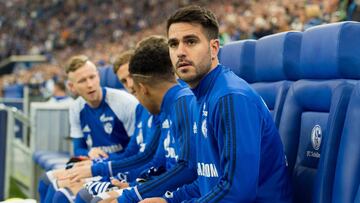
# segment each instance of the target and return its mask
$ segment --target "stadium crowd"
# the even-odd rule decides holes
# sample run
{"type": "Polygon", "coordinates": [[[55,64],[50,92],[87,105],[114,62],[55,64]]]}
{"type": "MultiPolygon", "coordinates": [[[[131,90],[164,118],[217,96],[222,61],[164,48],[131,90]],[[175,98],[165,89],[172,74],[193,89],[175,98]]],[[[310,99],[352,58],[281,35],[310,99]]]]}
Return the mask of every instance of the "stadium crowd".
{"type": "MultiPolygon", "coordinates": [[[[315,0],[311,1],[295,0],[248,0],[244,1],[230,0],[215,1],[211,0],[198,0],[194,1],[186,0],[168,1],[162,0],[138,1],[124,0],[120,1],[112,0],[93,0],[89,1],[83,0],[72,1],[58,0],[47,1],[39,0],[30,1],[15,0],[13,1],[0,1],[0,11],[3,15],[0,18],[0,61],[12,55],[35,54],[43,54],[49,56],[49,64],[59,64],[67,58],[77,53],[81,53],[88,56],[99,65],[111,62],[116,54],[135,46],[137,41],[151,34],[165,34],[164,25],[164,17],[183,5],[194,4],[206,6],[217,15],[220,25],[220,39],[221,44],[236,40],[251,38],[257,39],[270,34],[290,30],[303,30],[315,25],[345,20],[344,9],[339,0],[315,0]]],[[[17,69],[13,74],[0,76],[0,89],[10,84],[30,84],[35,80],[44,84],[50,78],[61,78],[63,74],[59,69],[55,71],[45,68],[47,64],[32,70],[17,69]]],[[[55,65],[48,65],[49,68],[55,65]]]]}

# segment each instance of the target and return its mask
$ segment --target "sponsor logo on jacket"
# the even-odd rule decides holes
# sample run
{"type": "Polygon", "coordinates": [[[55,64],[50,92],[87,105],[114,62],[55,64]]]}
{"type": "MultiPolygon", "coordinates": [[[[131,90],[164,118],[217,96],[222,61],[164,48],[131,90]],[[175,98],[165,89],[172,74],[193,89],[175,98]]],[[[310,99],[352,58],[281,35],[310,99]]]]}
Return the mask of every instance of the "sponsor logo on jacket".
{"type": "Polygon", "coordinates": [[[112,153],[121,151],[123,148],[121,144],[116,144],[118,145],[105,146],[101,146],[100,149],[107,153],[112,153]]]}
{"type": "Polygon", "coordinates": [[[100,117],[100,121],[103,122],[107,122],[115,120],[114,119],[112,116],[105,117],[107,116],[104,114],[103,113],[100,117]]]}
{"type": "Polygon", "coordinates": [[[198,176],[211,177],[219,177],[215,164],[209,163],[204,163],[198,162],[197,166],[197,170],[198,176]]]}

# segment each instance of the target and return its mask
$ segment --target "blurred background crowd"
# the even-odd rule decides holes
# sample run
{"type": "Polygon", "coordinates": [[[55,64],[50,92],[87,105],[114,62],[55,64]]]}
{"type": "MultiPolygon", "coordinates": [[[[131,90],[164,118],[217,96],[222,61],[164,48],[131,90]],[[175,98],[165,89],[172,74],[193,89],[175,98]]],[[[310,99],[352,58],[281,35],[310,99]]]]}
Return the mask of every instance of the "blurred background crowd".
{"type": "Polygon", "coordinates": [[[359,20],[359,13],[360,2],[353,0],[243,0],[178,0],[174,1],[160,0],[141,0],[137,1],[127,0],[12,0],[8,1],[0,0],[0,62],[13,55],[45,55],[48,60],[46,64],[38,65],[32,68],[16,67],[12,74],[0,75],[0,97],[4,96],[2,90],[7,86],[17,84],[21,85],[38,86],[39,94],[45,97],[52,94],[54,83],[65,80],[61,66],[66,59],[72,55],[81,53],[87,55],[100,66],[111,63],[113,57],[125,50],[132,47],[145,36],[153,34],[165,34],[165,25],[166,17],[175,10],[180,7],[191,4],[206,6],[216,13],[220,23],[220,40],[221,44],[242,39],[256,39],[279,32],[291,30],[303,31],[312,26],[345,20],[359,20]]]}

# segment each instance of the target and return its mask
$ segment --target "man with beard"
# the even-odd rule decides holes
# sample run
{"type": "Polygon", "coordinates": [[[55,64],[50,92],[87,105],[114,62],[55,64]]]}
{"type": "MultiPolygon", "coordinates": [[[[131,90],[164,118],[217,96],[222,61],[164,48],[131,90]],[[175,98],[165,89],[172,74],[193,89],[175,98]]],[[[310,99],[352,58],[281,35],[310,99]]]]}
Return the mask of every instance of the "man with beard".
{"type": "Polygon", "coordinates": [[[210,11],[204,8],[196,6],[189,6],[176,11],[167,21],[167,30],[170,58],[178,76],[190,86],[196,98],[195,116],[193,125],[196,150],[197,180],[173,192],[166,193],[163,198],[151,198],[142,202],[215,202],[291,202],[291,192],[283,147],[277,130],[268,109],[258,94],[245,82],[228,69],[220,64],[217,56],[219,49],[219,28],[215,15],[210,11]]]}

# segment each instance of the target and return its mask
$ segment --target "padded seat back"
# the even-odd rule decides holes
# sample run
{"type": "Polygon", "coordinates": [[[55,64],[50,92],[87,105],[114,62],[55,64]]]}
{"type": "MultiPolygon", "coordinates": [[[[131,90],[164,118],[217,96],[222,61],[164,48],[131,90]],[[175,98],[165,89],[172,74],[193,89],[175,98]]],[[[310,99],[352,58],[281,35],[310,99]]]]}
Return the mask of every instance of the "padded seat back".
{"type": "Polygon", "coordinates": [[[123,88],[123,86],[118,79],[116,75],[113,71],[112,67],[108,66],[98,67],[100,79],[100,85],[103,87],[108,87],[118,89],[123,88]]]}
{"type": "Polygon", "coordinates": [[[240,40],[242,41],[237,41],[229,43],[225,45],[221,48],[221,52],[219,53],[219,57],[220,63],[226,67],[231,69],[235,74],[249,83],[251,83],[255,81],[254,74],[254,62],[255,44],[256,40],[240,40]]]}
{"type": "Polygon", "coordinates": [[[293,83],[288,92],[284,105],[279,127],[279,132],[283,142],[288,163],[289,170],[292,175],[294,190],[294,202],[312,202],[315,181],[319,167],[319,160],[329,155],[323,152],[326,147],[332,148],[329,143],[332,143],[332,139],[341,133],[343,122],[345,118],[345,112],[339,109],[346,109],[353,85],[344,80],[322,81],[299,80],[293,83]]]}
{"type": "Polygon", "coordinates": [[[268,107],[273,117],[276,126],[278,127],[279,124],[284,102],[288,89],[292,82],[287,80],[285,69],[288,66],[297,66],[299,63],[299,55],[301,39],[301,32],[284,32],[264,37],[258,40],[255,47],[254,81],[251,85],[260,95],[264,100],[268,107]]]}
{"type": "MultiPolygon", "coordinates": [[[[336,169],[333,186],[332,199],[333,203],[339,202],[346,203],[351,203],[360,202],[360,195],[359,191],[360,185],[360,83],[358,83],[354,89],[348,106],[347,112],[341,139],[337,161],[336,169]],[[356,201],[356,194],[359,197],[356,201]]],[[[328,201],[331,199],[325,199],[328,201]]]]}

